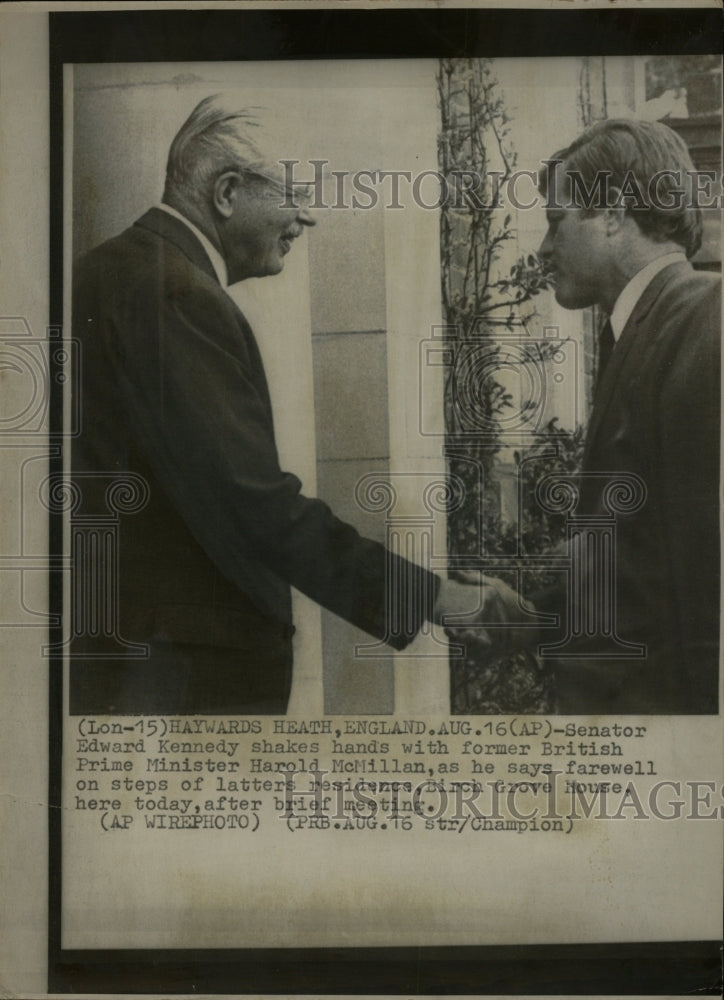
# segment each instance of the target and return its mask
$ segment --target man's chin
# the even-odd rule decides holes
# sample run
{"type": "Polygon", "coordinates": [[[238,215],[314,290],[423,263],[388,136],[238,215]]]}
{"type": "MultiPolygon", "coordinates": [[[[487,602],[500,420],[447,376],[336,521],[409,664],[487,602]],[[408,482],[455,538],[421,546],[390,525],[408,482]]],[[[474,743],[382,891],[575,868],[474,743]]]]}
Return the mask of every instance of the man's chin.
{"type": "Polygon", "coordinates": [[[555,298],[557,303],[562,307],[568,310],[576,310],[584,308],[591,303],[583,300],[573,292],[558,285],[555,290],[555,298]]]}
{"type": "Polygon", "coordinates": [[[256,278],[260,278],[277,275],[284,269],[284,260],[280,258],[268,259],[258,265],[250,276],[256,278]]]}
{"type": "Polygon", "coordinates": [[[276,253],[271,255],[266,261],[267,269],[266,273],[271,275],[280,273],[284,268],[285,264],[285,258],[283,253],[276,253]]]}

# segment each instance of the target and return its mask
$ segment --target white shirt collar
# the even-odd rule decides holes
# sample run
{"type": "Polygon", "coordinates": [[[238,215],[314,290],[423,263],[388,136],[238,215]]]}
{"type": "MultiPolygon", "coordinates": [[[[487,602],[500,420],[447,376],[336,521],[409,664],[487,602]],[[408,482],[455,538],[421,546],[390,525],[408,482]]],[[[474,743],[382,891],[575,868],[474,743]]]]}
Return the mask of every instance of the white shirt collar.
{"type": "Polygon", "coordinates": [[[626,285],[618,297],[610,316],[610,321],[615,341],[618,341],[639,299],[656,274],[671,264],[686,260],[685,253],[676,251],[662,255],[649,263],[637,272],[626,285]]]}
{"type": "Polygon", "coordinates": [[[226,264],[221,254],[213,245],[205,234],[187,218],[174,208],[164,203],[160,203],[157,207],[181,221],[191,230],[201,243],[209,258],[222,288],[226,289],[228,285],[228,274],[226,264]]]}

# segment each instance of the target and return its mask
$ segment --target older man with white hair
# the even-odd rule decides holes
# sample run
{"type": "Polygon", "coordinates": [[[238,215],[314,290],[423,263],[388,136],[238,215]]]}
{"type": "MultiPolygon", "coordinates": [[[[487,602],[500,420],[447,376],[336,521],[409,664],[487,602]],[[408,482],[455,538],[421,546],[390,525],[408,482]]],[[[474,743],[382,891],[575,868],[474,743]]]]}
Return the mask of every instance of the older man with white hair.
{"type": "Polygon", "coordinates": [[[73,333],[81,342],[83,432],[72,445],[72,475],[83,478],[85,492],[102,489],[104,472],[140,474],[149,488],[146,507],[123,520],[119,557],[118,622],[124,639],[148,646],[147,659],[109,658],[103,636],[83,637],[82,649],[93,655],[74,661],[70,710],[84,711],[176,713],[282,713],[287,707],[293,658],[290,584],[361,629],[399,649],[409,644],[427,618],[444,625],[446,614],[477,608],[478,589],[443,579],[395,555],[336,518],[323,502],[302,496],[300,480],[279,468],[267,382],[254,333],[225,288],[229,284],[280,272],[295,240],[314,223],[303,194],[287,189],[281,160],[286,153],[262,109],[240,108],[219,95],[202,100],[183,125],[170,147],[163,201],[123,233],[91,251],[74,268],[73,333]]]}

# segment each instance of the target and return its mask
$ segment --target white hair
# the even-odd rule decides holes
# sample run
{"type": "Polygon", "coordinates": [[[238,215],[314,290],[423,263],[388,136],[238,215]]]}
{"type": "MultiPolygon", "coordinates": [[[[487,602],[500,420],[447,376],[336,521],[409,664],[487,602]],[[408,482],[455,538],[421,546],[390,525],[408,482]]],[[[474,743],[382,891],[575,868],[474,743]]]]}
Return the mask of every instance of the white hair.
{"type": "Polygon", "coordinates": [[[280,162],[284,155],[277,116],[267,108],[258,106],[240,106],[239,95],[222,93],[207,97],[196,106],[179,130],[170,147],[167,164],[164,199],[204,203],[210,194],[213,182],[221,172],[234,169],[268,178],[279,183],[284,184],[284,170],[280,162]]]}

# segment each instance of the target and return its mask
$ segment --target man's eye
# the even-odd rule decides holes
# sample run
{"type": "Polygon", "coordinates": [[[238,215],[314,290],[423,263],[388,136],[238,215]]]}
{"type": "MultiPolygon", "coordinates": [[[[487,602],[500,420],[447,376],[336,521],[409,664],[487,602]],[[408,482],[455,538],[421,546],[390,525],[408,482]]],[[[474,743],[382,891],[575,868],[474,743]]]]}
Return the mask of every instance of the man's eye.
{"type": "Polygon", "coordinates": [[[293,191],[293,195],[296,201],[302,205],[308,204],[311,200],[314,192],[311,185],[301,185],[295,187],[293,191]]]}
{"type": "Polygon", "coordinates": [[[313,190],[308,186],[295,186],[293,187],[285,187],[284,192],[285,204],[290,206],[306,207],[312,198],[313,190]]]}

